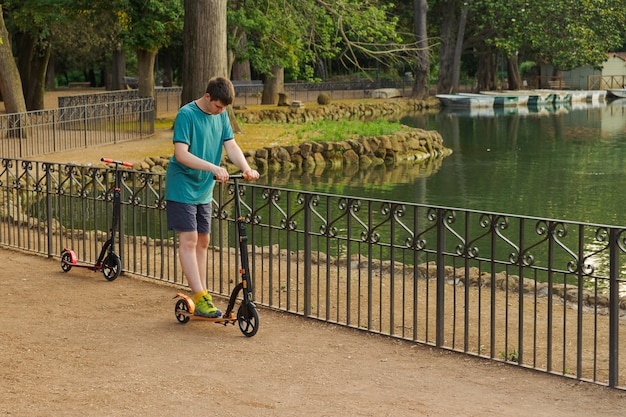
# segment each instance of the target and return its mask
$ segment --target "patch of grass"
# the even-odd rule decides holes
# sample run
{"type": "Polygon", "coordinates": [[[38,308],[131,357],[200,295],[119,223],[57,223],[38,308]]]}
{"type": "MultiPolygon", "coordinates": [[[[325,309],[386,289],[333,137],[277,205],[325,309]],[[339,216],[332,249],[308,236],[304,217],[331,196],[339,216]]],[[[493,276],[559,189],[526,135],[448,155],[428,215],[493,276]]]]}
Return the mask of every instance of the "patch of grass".
{"type": "Polygon", "coordinates": [[[404,126],[397,122],[388,121],[381,118],[373,121],[344,120],[336,121],[319,121],[309,124],[298,126],[294,133],[299,140],[308,138],[323,141],[329,141],[334,142],[353,138],[364,137],[371,137],[392,134],[404,129],[404,126]]]}
{"type": "Polygon", "coordinates": [[[503,351],[500,352],[500,355],[504,360],[513,362],[517,362],[519,361],[519,357],[518,353],[516,349],[514,349],[507,354],[507,352],[503,351]]]}
{"type": "Polygon", "coordinates": [[[155,129],[172,129],[174,120],[170,118],[158,118],[156,119],[155,120],[155,129]]]}
{"type": "Polygon", "coordinates": [[[308,140],[333,142],[362,137],[370,137],[397,133],[408,128],[398,122],[392,122],[381,118],[373,121],[346,120],[332,121],[320,121],[304,124],[291,124],[271,122],[264,122],[257,124],[240,124],[243,131],[243,136],[254,137],[257,144],[269,145],[286,144],[293,144],[308,140]]]}

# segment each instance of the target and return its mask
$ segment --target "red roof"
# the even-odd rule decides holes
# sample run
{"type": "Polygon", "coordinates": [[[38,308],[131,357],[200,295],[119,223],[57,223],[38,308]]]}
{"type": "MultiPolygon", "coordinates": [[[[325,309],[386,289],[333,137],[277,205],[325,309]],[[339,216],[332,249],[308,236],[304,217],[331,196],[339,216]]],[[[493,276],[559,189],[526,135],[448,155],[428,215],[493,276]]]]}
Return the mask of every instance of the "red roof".
{"type": "Polygon", "coordinates": [[[620,58],[621,60],[626,61],[626,52],[610,52],[606,54],[609,58],[614,57],[620,58]]]}

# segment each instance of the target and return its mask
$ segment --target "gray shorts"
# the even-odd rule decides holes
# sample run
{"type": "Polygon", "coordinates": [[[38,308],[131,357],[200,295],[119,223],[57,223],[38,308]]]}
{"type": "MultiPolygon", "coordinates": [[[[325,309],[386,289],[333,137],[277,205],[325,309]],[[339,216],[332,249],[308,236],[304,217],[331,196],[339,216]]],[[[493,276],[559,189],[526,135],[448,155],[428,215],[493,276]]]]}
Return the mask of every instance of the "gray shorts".
{"type": "Polygon", "coordinates": [[[189,232],[196,231],[200,234],[209,234],[211,221],[211,204],[188,204],[171,201],[167,201],[166,206],[168,229],[180,232],[189,232]]]}

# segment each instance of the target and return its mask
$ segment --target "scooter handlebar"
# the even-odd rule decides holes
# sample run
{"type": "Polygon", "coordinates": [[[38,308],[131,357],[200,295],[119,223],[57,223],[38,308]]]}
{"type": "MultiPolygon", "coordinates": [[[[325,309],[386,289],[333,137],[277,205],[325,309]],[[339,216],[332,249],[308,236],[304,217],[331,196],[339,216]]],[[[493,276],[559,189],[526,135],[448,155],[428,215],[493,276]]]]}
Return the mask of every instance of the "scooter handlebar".
{"type": "Polygon", "coordinates": [[[101,158],[101,161],[107,163],[113,163],[121,165],[128,167],[133,167],[133,163],[129,162],[115,160],[108,158],[101,158]]]}
{"type": "Polygon", "coordinates": [[[241,179],[248,180],[248,175],[243,173],[238,173],[240,174],[235,174],[229,175],[229,179],[241,179]]]}

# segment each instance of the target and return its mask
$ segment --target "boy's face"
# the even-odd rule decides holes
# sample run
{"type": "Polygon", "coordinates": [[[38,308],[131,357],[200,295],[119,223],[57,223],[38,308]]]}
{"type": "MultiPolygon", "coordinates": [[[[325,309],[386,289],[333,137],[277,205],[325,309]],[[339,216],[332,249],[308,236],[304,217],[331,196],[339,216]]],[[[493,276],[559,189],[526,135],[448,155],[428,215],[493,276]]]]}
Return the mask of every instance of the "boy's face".
{"type": "Polygon", "coordinates": [[[205,99],[207,100],[207,104],[208,108],[210,114],[216,115],[221,113],[226,107],[221,101],[217,100],[211,100],[210,94],[209,93],[205,93],[205,99]]]}

